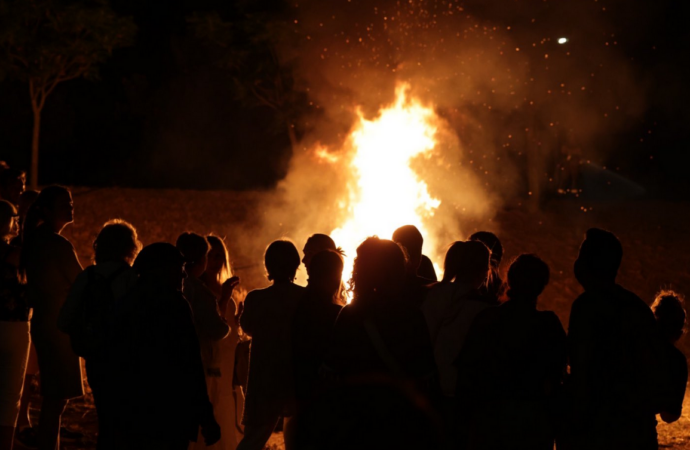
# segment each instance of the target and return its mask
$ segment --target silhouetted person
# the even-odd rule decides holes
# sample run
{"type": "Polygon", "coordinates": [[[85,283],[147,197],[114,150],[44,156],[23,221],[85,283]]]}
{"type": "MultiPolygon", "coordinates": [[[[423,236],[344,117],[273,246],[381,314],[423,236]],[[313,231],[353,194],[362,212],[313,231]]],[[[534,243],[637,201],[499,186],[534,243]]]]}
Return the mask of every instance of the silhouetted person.
{"type": "Polygon", "coordinates": [[[303,255],[302,261],[308,274],[311,258],[316,254],[325,250],[331,250],[341,252],[337,247],[335,243],[331,237],[325,234],[316,233],[308,238],[303,249],[303,255]]]}
{"type": "Polygon", "coordinates": [[[673,291],[662,291],[657,294],[652,307],[663,342],[663,355],[669,369],[668,373],[669,395],[668,400],[661,405],[659,412],[663,421],[669,423],[674,422],[681,417],[684,397],[688,378],[688,370],[686,356],[675,345],[684,333],[686,324],[686,312],[684,308],[684,300],[681,295],[673,291]]]}
{"type": "Polygon", "coordinates": [[[61,309],[57,324],[60,330],[70,335],[73,349],[84,358],[87,378],[93,394],[99,425],[98,448],[108,448],[112,443],[112,400],[107,399],[107,391],[103,392],[108,369],[108,325],[110,314],[115,302],[129,292],[136,285],[137,277],[131,266],[141,247],[136,231],[132,225],[127,222],[117,219],[105,223],[93,244],[95,264],[88,267],[77,276],[61,309]]]}
{"type": "MultiPolygon", "coordinates": [[[[241,416],[244,405],[244,394],[240,386],[233,385],[235,368],[236,349],[240,339],[239,315],[241,311],[232,295],[225,305],[227,309],[219,311],[230,327],[230,332],[227,337],[218,342],[219,346],[220,379],[215,391],[209,388],[209,396],[214,406],[214,412],[216,419],[221,426],[221,439],[213,448],[220,450],[234,450],[241,437],[241,416]]],[[[229,288],[223,287],[227,284],[234,285],[239,279],[233,275],[227,248],[223,239],[213,234],[206,237],[211,248],[207,256],[206,272],[199,278],[214,294],[219,300],[229,288]]]]}
{"type": "Polygon", "coordinates": [[[245,428],[245,434],[238,446],[238,450],[263,449],[280,418],[292,416],[294,408],[294,386],[292,356],[292,327],[295,309],[306,289],[293,283],[300,261],[299,253],[292,242],[285,240],[277,240],[269,245],[264,256],[264,261],[268,279],[274,283],[269,287],[251,291],[246,297],[244,310],[240,319],[240,324],[245,333],[252,337],[247,388],[243,421],[245,428]]]}
{"type": "Polygon", "coordinates": [[[25,189],[26,177],[25,172],[17,169],[9,168],[8,169],[0,171],[0,199],[8,201],[16,207],[19,207],[20,198],[25,189]]]}
{"type": "Polygon", "coordinates": [[[426,255],[422,255],[420,265],[418,271],[418,275],[424,278],[429,279],[433,281],[439,281],[433,264],[431,260],[426,255]]]}
{"type": "Polygon", "coordinates": [[[16,235],[18,214],[13,204],[5,200],[0,200],[0,449],[12,449],[24,382],[30,346],[30,310],[25,297],[25,290],[18,272],[20,252],[18,247],[10,245],[10,239],[16,235]]]}
{"type": "MultiPolygon", "coordinates": [[[[220,389],[231,388],[232,383],[229,376],[225,377],[221,370],[221,342],[229,336],[231,329],[226,320],[224,314],[231,299],[232,293],[240,279],[234,278],[226,281],[221,288],[220,296],[216,296],[206,284],[200,278],[206,270],[210,246],[206,238],[195,233],[185,232],[177,238],[176,246],[186,259],[185,268],[188,276],[184,281],[183,293],[191,306],[198,338],[200,342],[202,358],[206,375],[206,383],[210,400],[214,407],[214,416],[220,424],[221,418],[219,414],[222,410],[219,397],[220,389]]],[[[198,440],[192,447],[204,447],[203,443],[198,440]]]]}
{"type": "Polygon", "coordinates": [[[477,316],[456,362],[458,369],[458,384],[457,399],[462,410],[469,438],[467,448],[505,450],[514,449],[537,450],[553,450],[555,434],[555,399],[566,370],[566,334],[558,318],[552,311],[537,311],[538,298],[549,280],[549,267],[535,255],[522,254],[512,263],[508,272],[508,301],[499,307],[486,309],[477,316]]]}
{"type": "Polygon", "coordinates": [[[474,241],[458,241],[451,246],[446,254],[443,280],[431,289],[422,308],[434,348],[435,360],[439,370],[441,386],[444,396],[448,399],[455,397],[457,371],[454,362],[463,345],[466,336],[476,315],[489,306],[479,292],[480,287],[486,283],[490,268],[490,252],[483,243],[474,241]]]}
{"type": "Polygon", "coordinates": [[[82,269],[72,244],[60,234],[64,228],[73,221],[73,206],[71,194],[66,188],[59,186],[50,186],[43,189],[27,213],[23,234],[23,245],[21,257],[21,267],[25,272],[27,284],[27,299],[33,310],[31,325],[31,337],[36,350],[41,377],[41,394],[43,398],[38,428],[38,445],[41,450],[54,450],[59,441],[60,419],[68,400],[83,395],[82,375],[79,357],[72,350],[69,337],[57,328],[58,315],[72,284],[82,269]]]}
{"type": "Polygon", "coordinates": [[[391,239],[406,249],[407,257],[403,297],[414,306],[420,307],[425,299],[429,289],[429,285],[437,280],[423,277],[418,274],[422,258],[423,237],[417,228],[412,225],[407,225],[396,229],[391,239]]]}
{"type": "Polygon", "coordinates": [[[404,449],[417,449],[432,450],[440,448],[440,428],[433,412],[426,403],[403,383],[379,379],[357,380],[353,379],[321,394],[303,408],[293,420],[294,434],[286,436],[286,444],[298,449],[359,450],[404,449]]]}
{"type": "Polygon", "coordinates": [[[490,252],[483,243],[472,241],[457,241],[449,249],[444,260],[444,276],[442,281],[432,287],[421,309],[424,315],[433,347],[434,357],[438,370],[442,397],[440,406],[446,429],[447,448],[458,446],[456,428],[457,416],[455,396],[457,381],[457,370],[454,363],[464,343],[465,338],[477,314],[490,306],[481,295],[479,289],[486,283],[490,268],[490,252]]]}
{"type": "Polygon", "coordinates": [[[199,427],[207,444],[211,445],[220,439],[220,429],[214,418],[212,405],[208,398],[201,352],[190,306],[181,293],[183,280],[185,276],[183,255],[172,245],[167,243],[157,243],[146,246],[139,254],[132,267],[140,278],[133,289],[117,303],[112,318],[108,376],[106,388],[115,400],[114,449],[159,449],[182,450],[187,449],[189,442],[197,439],[199,427]]]}
{"type": "Polygon", "coordinates": [[[354,296],[351,304],[344,307],[338,316],[333,332],[332,343],[324,359],[324,374],[345,382],[352,379],[389,380],[411,382],[421,391],[429,390],[435,380],[435,369],[431,344],[423,317],[419,309],[402,301],[406,259],[402,249],[392,241],[369,237],[358,247],[353,269],[351,284],[354,296]]]}
{"type": "Polygon", "coordinates": [[[486,231],[480,231],[470,235],[469,240],[482,242],[488,247],[491,252],[491,275],[486,285],[480,289],[482,293],[486,298],[487,302],[496,305],[500,304],[499,300],[502,293],[503,280],[501,278],[499,271],[500,263],[503,256],[503,247],[497,236],[493,233],[486,231]]]}
{"type": "Polygon", "coordinates": [[[299,406],[310,400],[317,388],[319,377],[318,373],[330,340],[334,324],[342,306],[336,304],[340,297],[341,282],[344,262],[341,255],[333,250],[325,250],[316,254],[310,262],[309,279],[305,295],[300,299],[295,312],[295,317],[293,325],[293,351],[296,393],[296,398],[299,406]]]}
{"type": "Polygon", "coordinates": [[[659,381],[657,353],[659,339],[653,312],[639,297],[616,284],[616,278],[623,254],[621,243],[611,232],[593,228],[588,230],[574,266],[575,277],[586,291],[576,299],[571,309],[568,338],[568,353],[570,366],[571,432],[576,448],[599,449],[657,449],[655,412],[656,408],[652,394],[659,381]]]}

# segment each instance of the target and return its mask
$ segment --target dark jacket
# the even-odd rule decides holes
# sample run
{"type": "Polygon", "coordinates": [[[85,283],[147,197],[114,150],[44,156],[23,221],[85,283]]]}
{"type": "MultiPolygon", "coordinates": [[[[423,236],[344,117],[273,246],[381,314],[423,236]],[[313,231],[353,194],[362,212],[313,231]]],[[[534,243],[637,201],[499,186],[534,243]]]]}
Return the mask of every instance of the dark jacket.
{"type": "Polygon", "coordinates": [[[126,434],[118,437],[128,440],[142,438],[172,441],[183,439],[196,440],[200,425],[213,421],[213,409],[208,397],[199,344],[189,304],[180,292],[169,287],[150,283],[140,280],[130,293],[117,302],[111,326],[111,338],[110,377],[107,381],[108,391],[115,394],[114,407],[117,413],[116,429],[126,434]]]}

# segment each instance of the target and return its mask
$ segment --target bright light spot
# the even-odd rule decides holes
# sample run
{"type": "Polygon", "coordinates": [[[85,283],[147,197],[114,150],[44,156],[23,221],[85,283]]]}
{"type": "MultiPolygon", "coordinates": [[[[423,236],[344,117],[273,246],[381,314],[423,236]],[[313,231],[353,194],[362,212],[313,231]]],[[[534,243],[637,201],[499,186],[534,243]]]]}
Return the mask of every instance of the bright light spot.
{"type": "Polygon", "coordinates": [[[560,37],[562,38],[559,38],[557,42],[560,44],[564,44],[568,42],[568,39],[564,37],[560,37]]]}
{"type": "Polygon", "coordinates": [[[410,86],[402,85],[396,91],[396,103],[381,110],[379,116],[370,122],[359,113],[359,121],[349,138],[353,151],[350,165],[353,175],[349,188],[349,202],[342,225],[331,233],[332,239],[347,252],[343,278],[349,280],[357,247],[365,238],[376,235],[383,239],[390,239],[394,230],[403,225],[415,225],[425,238],[425,249],[436,249],[436,244],[424,225],[424,219],[431,217],[441,202],[430,195],[426,185],[410,167],[411,160],[417,156],[427,154],[433,150],[436,144],[435,137],[437,128],[434,124],[438,119],[433,109],[422,106],[416,99],[407,99],[406,92],[410,86]]]}

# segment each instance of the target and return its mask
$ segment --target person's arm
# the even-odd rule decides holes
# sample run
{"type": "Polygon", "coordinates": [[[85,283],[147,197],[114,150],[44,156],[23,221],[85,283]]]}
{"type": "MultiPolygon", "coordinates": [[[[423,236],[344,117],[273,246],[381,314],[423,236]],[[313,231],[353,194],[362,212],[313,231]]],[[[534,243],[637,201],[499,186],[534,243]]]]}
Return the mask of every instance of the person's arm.
{"type": "Polygon", "coordinates": [[[229,303],[233,303],[232,294],[235,288],[239,283],[239,277],[232,277],[225,281],[222,286],[221,291],[221,295],[219,300],[218,305],[220,312],[221,317],[226,317],[227,308],[229,303]]]}
{"type": "Polygon", "coordinates": [[[61,270],[70,284],[72,284],[77,277],[83,270],[75,250],[71,243],[66,238],[62,238],[63,240],[60,245],[61,254],[58,261],[61,270]]]}
{"type": "Polygon", "coordinates": [[[201,298],[196,298],[192,304],[193,306],[194,320],[197,326],[197,329],[200,336],[213,341],[223,340],[230,333],[230,327],[226,322],[219,312],[215,297],[208,291],[204,292],[200,290],[196,290],[196,295],[201,298]]]}
{"type": "Polygon", "coordinates": [[[574,412],[578,421],[586,419],[586,412],[589,407],[590,395],[589,384],[591,357],[593,352],[594,338],[590,315],[583,303],[582,295],[573,304],[570,315],[567,340],[568,361],[570,366],[570,375],[574,412]]]}
{"type": "Polygon", "coordinates": [[[65,333],[70,333],[75,322],[79,306],[82,300],[88,279],[90,268],[88,268],[76,277],[76,278],[70,289],[66,299],[62,306],[58,317],[57,326],[59,330],[65,333]]]}
{"type": "Polygon", "coordinates": [[[240,325],[242,329],[247,335],[252,336],[255,330],[257,319],[257,312],[259,305],[257,305],[257,300],[255,292],[250,292],[247,296],[244,302],[243,310],[239,320],[240,325]]]}

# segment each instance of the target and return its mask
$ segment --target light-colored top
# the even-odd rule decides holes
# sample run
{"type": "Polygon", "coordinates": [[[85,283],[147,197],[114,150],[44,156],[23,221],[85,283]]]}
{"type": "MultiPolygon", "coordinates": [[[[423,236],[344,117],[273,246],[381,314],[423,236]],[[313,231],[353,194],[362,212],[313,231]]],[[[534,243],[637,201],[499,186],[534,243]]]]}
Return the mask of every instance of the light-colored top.
{"type": "Polygon", "coordinates": [[[473,296],[473,290],[460,284],[454,283],[442,282],[432,288],[421,308],[426,320],[434,349],[434,356],[439,373],[439,378],[443,394],[447,397],[454,397],[457,383],[457,370],[454,363],[464,343],[465,339],[476,316],[489,306],[479,295],[473,296]]]}
{"type": "MultiPolygon", "coordinates": [[[[65,302],[62,307],[57,322],[58,329],[67,333],[74,323],[83,296],[88,284],[89,280],[88,268],[78,275],[74,282],[65,302]]],[[[113,299],[118,300],[128,293],[135,284],[138,278],[135,272],[128,266],[112,280],[113,299]]],[[[122,262],[105,262],[94,266],[95,274],[108,278],[126,264],[122,262]]]]}
{"type": "Polygon", "coordinates": [[[190,305],[193,313],[195,325],[201,348],[202,357],[207,375],[220,376],[220,353],[219,342],[228,336],[231,331],[230,327],[220,313],[216,296],[199,278],[190,276],[184,280],[183,293],[190,305]]]}

